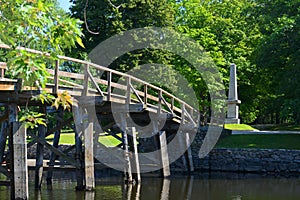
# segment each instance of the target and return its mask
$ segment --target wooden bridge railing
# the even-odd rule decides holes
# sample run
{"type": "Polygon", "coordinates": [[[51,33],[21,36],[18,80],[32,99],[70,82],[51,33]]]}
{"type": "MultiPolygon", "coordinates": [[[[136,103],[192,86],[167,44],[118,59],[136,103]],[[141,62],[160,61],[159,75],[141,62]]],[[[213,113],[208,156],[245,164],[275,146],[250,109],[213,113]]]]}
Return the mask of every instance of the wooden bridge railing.
{"type": "MultiPolygon", "coordinates": [[[[184,119],[185,123],[190,124],[196,127],[200,116],[198,110],[189,105],[184,101],[178,98],[174,95],[158,87],[144,81],[131,75],[124,73],[86,61],[81,60],[64,56],[58,56],[58,59],[54,61],[54,66],[49,65],[49,69],[47,69],[50,75],[48,78],[52,83],[47,84],[52,86],[52,92],[55,94],[62,90],[68,90],[72,96],[103,96],[103,100],[127,104],[139,103],[152,112],[159,113],[166,113],[171,115],[180,119],[184,119]],[[73,73],[75,72],[69,72],[61,69],[64,63],[74,63],[81,66],[81,72],[73,73]]],[[[18,47],[19,50],[25,50],[32,53],[42,55],[50,58],[50,54],[35,50],[22,47],[18,47]]],[[[5,63],[0,63],[1,74],[4,75],[3,71],[6,67],[5,63]]],[[[0,48],[9,49],[10,47],[0,43],[0,48]]]]}

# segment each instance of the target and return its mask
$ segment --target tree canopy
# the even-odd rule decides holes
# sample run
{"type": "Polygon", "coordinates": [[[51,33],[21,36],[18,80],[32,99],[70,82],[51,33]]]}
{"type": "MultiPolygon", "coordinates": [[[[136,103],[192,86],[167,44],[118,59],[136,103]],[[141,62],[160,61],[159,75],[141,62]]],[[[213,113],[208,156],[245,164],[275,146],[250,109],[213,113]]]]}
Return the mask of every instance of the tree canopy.
{"type": "MultiPolygon", "coordinates": [[[[1,59],[8,63],[8,73],[13,78],[22,78],[24,86],[30,86],[39,89],[45,88],[48,75],[47,68],[54,66],[54,61],[58,59],[57,55],[63,55],[65,51],[70,50],[74,47],[76,43],[83,46],[81,39],[82,33],[80,26],[80,20],[72,18],[57,6],[56,0],[2,0],[0,3],[0,43],[8,45],[10,49],[6,50],[1,50],[1,59]],[[30,48],[44,52],[49,54],[51,59],[43,54],[32,53],[23,48],[30,48]]],[[[33,128],[40,124],[46,125],[42,114],[31,110],[26,106],[19,121],[25,121],[26,126],[33,128]]],[[[57,98],[46,93],[42,90],[41,94],[33,99],[50,103],[57,107],[60,105],[68,109],[70,101],[64,101],[70,97],[66,94],[58,94],[57,98]]]]}
{"type": "MultiPolygon", "coordinates": [[[[46,81],[45,63],[42,56],[36,56],[14,49],[18,46],[28,47],[49,52],[54,59],[56,55],[65,53],[78,57],[84,52],[87,54],[99,44],[114,35],[123,31],[146,27],[167,27],[187,36],[193,39],[207,51],[222,74],[224,83],[227,87],[229,79],[229,63],[235,63],[238,68],[238,81],[239,97],[242,101],[240,112],[243,123],[300,123],[300,112],[298,108],[300,104],[300,84],[299,52],[300,2],[296,0],[196,0],[130,0],[126,1],[118,0],[102,0],[96,1],[72,0],[71,17],[59,8],[55,0],[15,0],[5,0],[0,2],[0,26],[1,30],[0,41],[11,46],[14,50],[9,53],[1,52],[14,68],[12,75],[17,75],[25,79],[28,84],[37,84],[43,88],[46,81]]],[[[200,103],[203,107],[207,107],[209,99],[205,83],[199,73],[185,60],[180,57],[169,52],[156,49],[143,49],[127,53],[115,60],[109,67],[125,72],[139,65],[158,63],[170,66],[185,76],[197,94],[200,103]]],[[[154,65],[149,65],[153,72],[157,69],[154,65]]]]}

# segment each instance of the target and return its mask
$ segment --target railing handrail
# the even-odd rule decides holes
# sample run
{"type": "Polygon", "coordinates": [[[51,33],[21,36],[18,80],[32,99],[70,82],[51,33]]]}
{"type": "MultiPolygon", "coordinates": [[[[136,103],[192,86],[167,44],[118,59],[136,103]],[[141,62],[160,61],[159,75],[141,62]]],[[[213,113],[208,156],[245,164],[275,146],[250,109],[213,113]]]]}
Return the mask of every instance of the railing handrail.
{"type": "MultiPolygon", "coordinates": [[[[96,86],[97,91],[102,95],[105,95],[98,86],[99,80],[101,80],[101,84],[108,86],[108,90],[107,94],[109,100],[111,93],[112,81],[111,80],[113,75],[117,75],[124,78],[137,83],[144,85],[144,88],[150,88],[158,92],[157,103],[166,105],[168,111],[173,114],[173,110],[179,111],[183,109],[174,106],[174,101],[180,104],[180,106],[185,108],[185,112],[180,114],[186,115],[187,114],[189,119],[191,119],[191,113],[196,112],[198,113],[198,110],[194,108],[182,100],[170,93],[158,87],[138,78],[128,74],[96,64],[91,62],[78,59],[70,57],[58,55],[57,57],[58,59],[54,70],[51,69],[47,70],[53,74],[54,78],[54,93],[58,91],[58,85],[60,74],[69,74],[76,78],[74,79],[87,79],[85,84],[87,87],[84,93],[88,92],[88,79],[92,79],[92,83],[96,86]],[[62,60],[75,63],[84,65],[86,69],[84,74],[62,71],[58,70],[59,60],[62,60]],[[105,80],[97,78],[97,80],[93,79],[91,74],[89,68],[94,68],[94,69],[103,71],[108,73],[110,77],[105,85],[105,80]],[[171,99],[172,103],[169,103],[164,99],[162,94],[171,99]],[[190,113],[188,113],[186,109],[190,109],[190,113]]],[[[22,47],[15,48],[19,50],[24,50],[31,53],[38,54],[43,55],[41,56],[51,57],[50,53],[40,51],[28,48],[22,47]]],[[[147,98],[153,100],[156,97],[144,92],[148,91],[142,91],[138,90],[133,92],[136,96],[140,93],[144,93],[144,103],[147,104],[147,98]],[[153,96],[154,98],[148,98],[153,96]]],[[[8,45],[4,44],[0,44],[0,48],[11,49],[8,45]]],[[[113,83],[115,85],[122,85],[117,83],[113,83]]],[[[136,97],[140,100],[142,99],[139,96],[136,97]]],[[[117,88],[122,89],[122,86],[117,88]]],[[[197,124],[194,121],[193,124],[197,124]]],[[[67,77],[66,75],[62,77],[67,77]]],[[[132,86],[130,82],[131,88],[132,86]]]]}

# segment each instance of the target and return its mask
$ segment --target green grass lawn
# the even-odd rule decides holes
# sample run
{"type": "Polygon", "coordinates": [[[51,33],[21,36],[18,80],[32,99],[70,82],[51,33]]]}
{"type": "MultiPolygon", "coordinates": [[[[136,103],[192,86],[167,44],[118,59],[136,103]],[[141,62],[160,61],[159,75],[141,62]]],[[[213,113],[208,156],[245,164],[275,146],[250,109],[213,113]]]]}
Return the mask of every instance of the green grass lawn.
{"type": "MultiPolygon", "coordinates": [[[[121,143],[121,142],[112,136],[110,135],[101,135],[98,141],[104,145],[109,147],[116,146],[121,143]]],[[[70,145],[76,144],[75,143],[74,133],[62,133],[60,136],[60,140],[59,144],[63,144],[70,145]]],[[[47,137],[46,140],[51,143],[53,141],[54,135],[52,134],[47,137]]],[[[121,137],[121,134],[116,134],[120,137],[121,137]]]]}
{"type": "Polygon", "coordinates": [[[232,135],[221,138],[218,142],[216,146],[218,148],[257,148],[278,149],[299,149],[300,151],[300,135],[296,134],[288,134],[260,135],[256,135],[252,134],[254,135],[232,135]]]}
{"type": "Polygon", "coordinates": [[[245,124],[225,124],[224,127],[225,129],[232,130],[245,130],[247,131],[258,130],[254,128],[249,125],[245,124]]]}
{"type": "Polygon", "coordinates": [[[270,126],[265,128],[265,130],[278,131],[282,130],[289,131],[300,131],[300,125],[295,125],[285,124],[283,125],[276,125],[270,126]]]}

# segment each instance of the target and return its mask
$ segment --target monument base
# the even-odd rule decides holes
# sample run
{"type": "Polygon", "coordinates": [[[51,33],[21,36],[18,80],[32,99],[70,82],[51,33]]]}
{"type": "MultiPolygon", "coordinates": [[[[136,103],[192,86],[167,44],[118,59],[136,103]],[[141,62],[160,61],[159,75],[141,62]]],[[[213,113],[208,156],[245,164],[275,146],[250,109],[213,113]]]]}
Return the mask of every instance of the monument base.
{"type": "Polygon", "coordinates": [[[240,124],[240,119],[236,118],[226,118],[225,120],[225,124],[240,124]]]}

